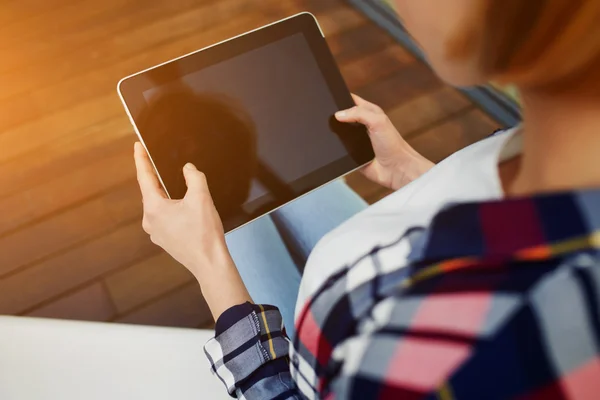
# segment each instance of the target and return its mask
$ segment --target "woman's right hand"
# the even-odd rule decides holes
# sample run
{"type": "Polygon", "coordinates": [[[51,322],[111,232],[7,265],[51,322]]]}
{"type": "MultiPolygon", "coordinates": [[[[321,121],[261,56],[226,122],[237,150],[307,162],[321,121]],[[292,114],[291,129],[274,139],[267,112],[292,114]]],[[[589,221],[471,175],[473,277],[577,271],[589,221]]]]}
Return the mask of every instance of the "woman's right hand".
{"type": "Polygon", "coordinates": [[[396,190],[411,182],[432,168],[434,164],[414,150],[402,137],[381,108],[353,94],[356,106],[346,110],[339,111],[335,116],[338,121],[348,123],[360,123],[366,126],[375,154],[375,159],[365,167],[361,171],[368,179],[386,187],[396,190]]]}

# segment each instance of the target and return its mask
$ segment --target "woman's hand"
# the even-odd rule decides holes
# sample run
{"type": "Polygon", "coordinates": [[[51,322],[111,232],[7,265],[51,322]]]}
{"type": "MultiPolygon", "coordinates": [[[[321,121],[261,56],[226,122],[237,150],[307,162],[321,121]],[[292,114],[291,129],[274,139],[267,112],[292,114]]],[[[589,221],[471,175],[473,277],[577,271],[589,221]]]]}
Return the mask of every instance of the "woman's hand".
{"type": "Polygon", "coordinates": [[[143,228],[150,236],[152,242],[161,247],[182,264],[196,277],[215,319],[230,306],[251,301],[226,246],[223,226],[210,194],[205,176],[191,164],[185,165],[183,172],[188,189],[183,200],[170,200],[163,191],[145,150],[140,143],[135,143],[135,157],[138,182],[142,193],[144,213],[142,224],[143,228]]]}
{"type": "Polygon", "coordinates": [[[380,107],[365,100],[356,95],[352,95],[357,106],[336,113],[336,120],[347,123],[356,122],[366,125],[375,154],[375,159],[361,171],[370,180],[387,187],[396,190],[409,183],[432,168],[434,164],[414,150],[400,135],[387,116],[380,107]]]}

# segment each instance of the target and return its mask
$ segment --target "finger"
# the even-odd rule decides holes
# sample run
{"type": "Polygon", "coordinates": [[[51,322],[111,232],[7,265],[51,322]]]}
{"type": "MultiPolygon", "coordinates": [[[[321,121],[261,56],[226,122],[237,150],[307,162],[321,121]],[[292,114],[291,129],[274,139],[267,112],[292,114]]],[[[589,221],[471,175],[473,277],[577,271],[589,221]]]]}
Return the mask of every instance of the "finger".
{"type": "Polygon", "coordinates": [[[373,111],[377,111],[381,109],[376,105],[370,102],[355,94],[351,94],[354,101],[356,105],[360,107],[364,107],[373,111]]]}
{"type": "Polygon", "coordinates": [[[191,163],[189,163],[184,166],[183,171],[187,187],[186,197],[193,196],[200,196],[208,194],[210,197],[210,193],[209,191],[205,174],[197,170],[197,168],[191,163]]]}
{"type": "Polygon", "coordinates": [[[141,190],[142,196],[145,199],[160,197],[164,198],[165,194],[159,182],[147,153],[140,142],[136,142],[134,148],[134,156],[138,182],[141,190]]]}
{"type": "Polygon", "coordinates": [[[379,129],[379,125],[383,122],[385,115],[379,114],[369,109],[357,106],[350,109],[339,112],[335,115],[338,121],[343,122],[350,123],[355,122],[360,123],[366,126],[370,132],[379,129]]]}
{"type": "MultiPolygon", "coordinates": [[[[356,106],[367,108],[372,108],[369,106],[375,106],[357,95],[353,94],[351,94],[352,97],[356,106]]],[[[340,112],[346,111],[355,107],[351,107],[351,108],[343,110],[340,110],[340,112]]]]}

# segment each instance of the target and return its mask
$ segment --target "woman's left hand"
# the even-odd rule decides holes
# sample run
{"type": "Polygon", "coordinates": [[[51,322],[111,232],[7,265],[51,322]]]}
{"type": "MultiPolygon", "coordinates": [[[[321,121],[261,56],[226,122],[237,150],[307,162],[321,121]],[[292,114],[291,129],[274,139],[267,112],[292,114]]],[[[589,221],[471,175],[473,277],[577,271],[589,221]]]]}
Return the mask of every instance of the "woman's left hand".
{"type": "Polygon", "coordinates": [[[183,200],[169,200],[159,182],[146,152],[141,143],[135,143],[135,157],[138,182],[142,193],[144,213],[142,223],[143,229],[150,235],[151,241],[161,247],[182,264],[197,278],[207,301],[216,320],[221,312],[233,305],[242,303],[250,299],[228,251],[225,240],[223,226],[210,194],[205,175],[190,164],[186,164],[183,171],[188,190],[183,200]]]}

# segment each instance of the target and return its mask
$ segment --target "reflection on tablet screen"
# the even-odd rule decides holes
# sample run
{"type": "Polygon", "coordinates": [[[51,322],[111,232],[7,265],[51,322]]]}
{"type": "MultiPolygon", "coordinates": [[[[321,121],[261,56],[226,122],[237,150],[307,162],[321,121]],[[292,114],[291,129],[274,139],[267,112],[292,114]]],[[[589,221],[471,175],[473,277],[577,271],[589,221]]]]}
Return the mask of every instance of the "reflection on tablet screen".
{"type": "Polygon", "coordinates": [[[349,157],[346,144],[333,130],[329,122],[337,107],[319,68],[303,35],[299,33],[184,76],[177,80],[156,86],[143,93],[146,104],[139,119],[139,129],[166,186],[173,199],[185,196],[186,188],[181,169],[186,162],[192,162],[207,175],[210,190],[226,230],[271,209],[273,204],[281,204],[296,197],[304,191],[310,175],[338,160],[347,169],[357,167],[349,157]]]}

